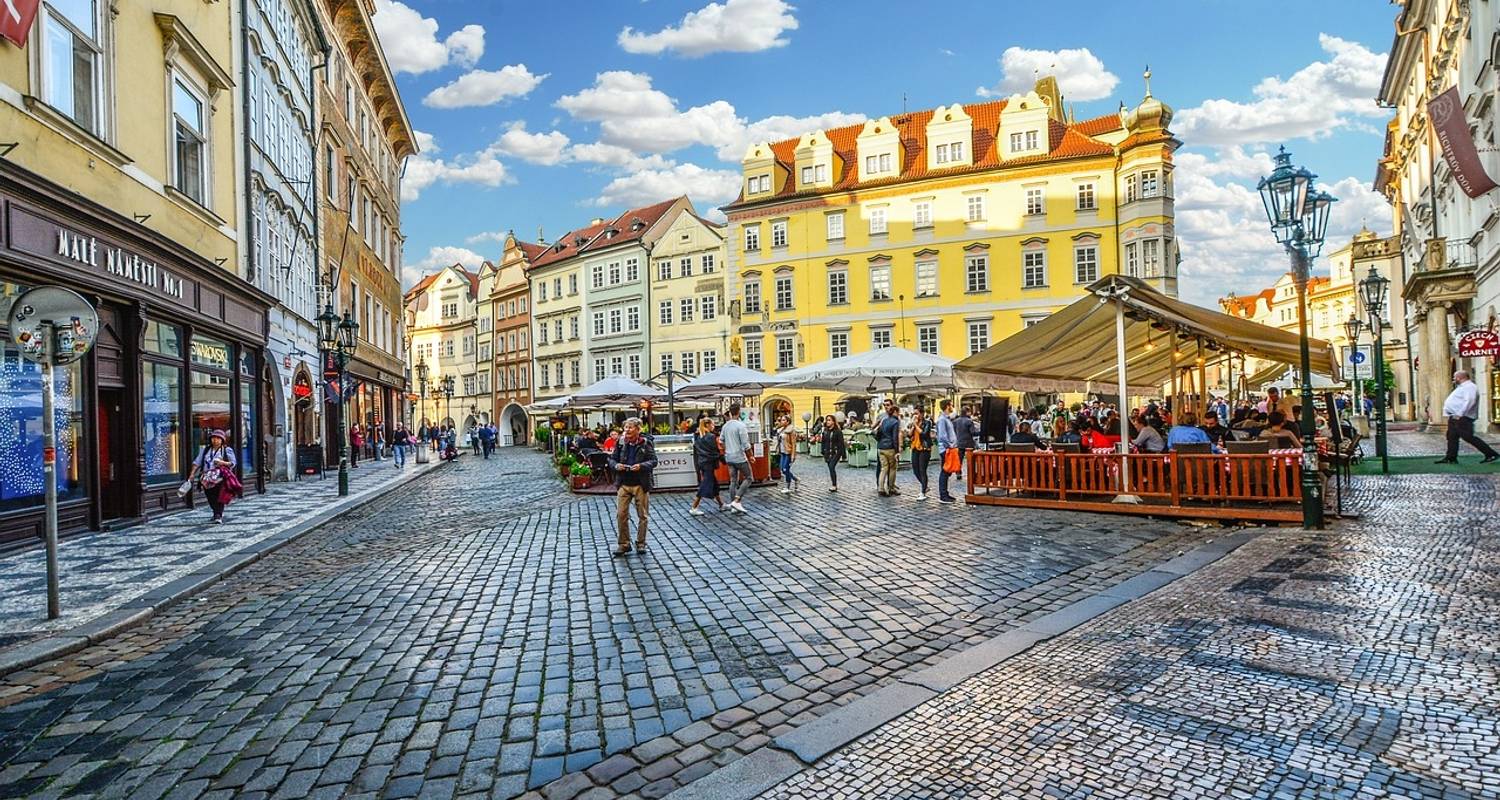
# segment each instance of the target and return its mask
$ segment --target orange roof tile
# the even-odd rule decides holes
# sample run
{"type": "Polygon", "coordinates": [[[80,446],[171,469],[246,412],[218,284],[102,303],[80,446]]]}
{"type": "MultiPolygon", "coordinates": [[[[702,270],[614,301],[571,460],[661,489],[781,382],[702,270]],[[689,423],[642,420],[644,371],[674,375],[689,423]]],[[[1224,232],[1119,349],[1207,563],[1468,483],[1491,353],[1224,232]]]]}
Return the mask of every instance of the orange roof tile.
{"type": "Polygon", "coordinates": [[[643,207],[627,210],[602,228],[599,235],[595,236],[591,242],[583,246],[582,252],[616,246],[639,239],[679,200],[684,198],[680,196],[643,207]]]}
{"type": "Polygon", "coordinates": [[[559,237],[531,262],[532,269],[552,264],[575,255],[606,227],[608,223],[603,222],[566,232],[559,237]]]}

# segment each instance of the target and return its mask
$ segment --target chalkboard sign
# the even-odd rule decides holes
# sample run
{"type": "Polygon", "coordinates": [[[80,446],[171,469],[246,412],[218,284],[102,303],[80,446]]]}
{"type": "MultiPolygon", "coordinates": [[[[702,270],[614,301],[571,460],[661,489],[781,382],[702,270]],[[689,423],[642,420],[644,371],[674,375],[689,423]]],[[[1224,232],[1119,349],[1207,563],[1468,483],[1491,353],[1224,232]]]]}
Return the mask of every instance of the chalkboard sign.
{"type": "Polygon", "coordinates": [[[323,476],[323,451],[321,445],[299,445],[296,449],[296,471],[299,476],[317,474],[323,476]]]}

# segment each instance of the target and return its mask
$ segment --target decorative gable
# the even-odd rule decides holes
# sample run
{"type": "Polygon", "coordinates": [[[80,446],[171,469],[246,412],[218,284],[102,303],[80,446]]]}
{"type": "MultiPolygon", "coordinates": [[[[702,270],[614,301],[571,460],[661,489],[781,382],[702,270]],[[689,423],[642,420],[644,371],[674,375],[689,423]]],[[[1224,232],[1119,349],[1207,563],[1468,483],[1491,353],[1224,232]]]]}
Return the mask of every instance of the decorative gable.
{"type": "Polygon", "coordinates": [[[973,164],[973,122],[960,103],[955,103],[950,106],[940,106],[934,111],[926,129],[927,168],[930,170],[969,166],[973,164]]]}
{"type": "Polygon", "coordinates": [[[795,174],[798,190],[824,188],[829,188],[840,179],[842,171],[842,162],[835,152],[832,143],[825,132],[815,131],[803,135],[798,142],[795,151],[795,174]]]}
{"type": "Polygon", "coordinates": [[[876,180],[898,177],[902,171],[900,132],[887,116],[866,122],[856,140],[858,159],[861,180],[876,180]]]}
{"type": "Polygon", "coordinates": [[[777,179],[777,167],[774,152],[769,143],[763,142],[749,145],[742,161],[743,187],[743,196],[748,202],[769,197],[780,190],[780,183],[777,179]]]}
{"type": "Polygon", "coordinates": [[[1033,90],[1023,95],[1014,95],[1010,97],[1000,115],[1000,122],[997,140],[1001,160],[1047,155],[1049,151],[1050,116],[1051,110],[1046,99],[1033,90]]]}

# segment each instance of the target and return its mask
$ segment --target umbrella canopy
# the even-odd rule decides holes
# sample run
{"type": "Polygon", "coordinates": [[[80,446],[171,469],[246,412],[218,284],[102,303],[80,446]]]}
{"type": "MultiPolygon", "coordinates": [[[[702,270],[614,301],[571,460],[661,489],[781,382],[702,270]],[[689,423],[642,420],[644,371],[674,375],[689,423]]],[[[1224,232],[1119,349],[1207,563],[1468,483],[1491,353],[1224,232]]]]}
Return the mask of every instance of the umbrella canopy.
{"type": "Polygon", "coordinates": [[[954,359],[893,347],[886,347],[823,361],[779,374],[785,387],[818,389],[856,393],[888,390],[892,392],[952,388],[954,359]]]}
{"type": "MultiPolygon", "coordinates": [[[[1124,308],[1126,367],[1130,392],[1150,395],[1172,379],[1174,360],[1178,368],[1186,367],[1198,357],[1197,341],[1204,342],[1204,357],[1214,359],[1217,351],[1235,351],[1285,364],[1296,364],[1300,356],[1298,335],[1197,306],[1163,295],[1136,278],[1112,274],[1090,285],[1088,295],[1039,322],[958,363],[961,383],[970,386],[1028,391],[1081,392],[1115,388],[1119,368],[1116,337],[1116,303],[1124,308]],[[1174,359],[1173,344],[1180,344],[1182,355],[1174,359]]],[[[1331,346],[1323,340],[1309,339],[1312,371],[1337,376],[1337,363],[1331,346]]]]}
{"type": "Polygon", "coordinates": [[[786,381],[783,376],[769,374],[737,365],[729,364],[706,372],[675,388],[674,397],[681,399],[699,399],[710,398],[725,394],[751,396],[760,394],[767,389],[783,385],[786,381]]]}
{"type": "Polygon", "coordinates": [[[605,378],[580,390],[571,396],[568,405],[572,407],[585,407],[624,403],[629,404],[645,399],[655,400],[666,396],[664,391],[648,386],[622,375],[617,374],[605,378]]]}
{"type": "MultiPolygon", "coordinates": [[[[1271,386],[1281,389],[1300,389],[1300,382],[1296,377],[1296,371],[1292,367],[1282,364],[1274,364],[1249,377],[1245,384],[1253,390],[1262,390],[1271,386]]],[[[1311,385],[1313,389],[1325,389],[1343,387],[1343,383],[1332,380],[1329,376],[1314,371],[1311,375],[1311,385]]]]}
{"type": "Polygon", "coordinates": [[[561,396],[556,398],[535,402],[527,408],[533,413],[548,413],[558,411],[567,407],[571,401],[571,396],[561,396]]]}

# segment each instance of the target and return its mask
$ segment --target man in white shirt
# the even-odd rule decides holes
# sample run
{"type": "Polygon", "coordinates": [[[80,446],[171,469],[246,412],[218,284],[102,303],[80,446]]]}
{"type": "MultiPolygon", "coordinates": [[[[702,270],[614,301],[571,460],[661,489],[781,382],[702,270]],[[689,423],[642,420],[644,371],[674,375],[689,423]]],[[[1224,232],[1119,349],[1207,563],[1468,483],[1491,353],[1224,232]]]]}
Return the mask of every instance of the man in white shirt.
{"type": "Polygon", "coordinates": [[[1479,391],[1467,372],[1461,370],[1454,373],[1453,380],[1456,385],[1443,404],[1443,413],[1447,421],[1447,449],[1445,457],[1435,463],[1456,463],[1460,439],[1468,443],[1485,455],[1481,463],[1489,463],[1500,459],[1500,454],[1473,433],[1478,409],[1479,391]]]}
{"type": "Polygon", "coordinates": [[[726,422],[722,427],[720,437],[729,474],[730,503],[728,507],[737,513],[746,513],[742,502],[743,496],[753,482],[750,459],[751,449],[748,429],[740,417],[741,408],[737,402],[729,407],[726,422]]]}

